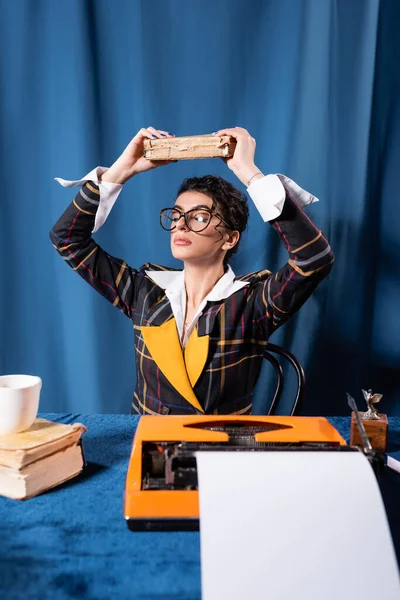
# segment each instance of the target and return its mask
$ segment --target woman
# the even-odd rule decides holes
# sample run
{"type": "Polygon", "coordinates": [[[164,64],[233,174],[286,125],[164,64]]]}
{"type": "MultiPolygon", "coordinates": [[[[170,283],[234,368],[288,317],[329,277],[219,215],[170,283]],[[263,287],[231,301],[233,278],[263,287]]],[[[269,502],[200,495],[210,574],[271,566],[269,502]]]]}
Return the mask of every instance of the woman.
{"type": "Polygon", "coordinates": [[[90,237],[104,222],[124,183],[133,176],[168,163],[144,159],[143,144],[146,138],[167,137],[172,134],[151,127],[140,130],[110,169],[97,168],[80,181],[68,182],[58,179],[64,186],[83,185],[75,199],[56,224],[50,235],[53,245],[72,268],[132,320],[135,334],[136,369],[136,385],[131,412],[143,414],[251,414],[253,389],[260,373],[265,348],[270,335],[296,312],[331,269],[334,258],[328,243],[300,206],[316,200],[285,176],[265,175],[254,165],[255,141],[246,130],[238,127],[220,130],[216,135],[233,135],[237,143],[233,157],[224,160],[248,191],[265,221],[269,221],[289,252],[289,261],[275,274],[265,270],[236,277],[227,262],[236,249],[249,217],[246,197],[221,177],[210,176],[186,179],[179,189],[174,206],[160,211],[161,226],[170,232],[172,255],[184,263],[183,272],[147,263],[137,271],[121,260],[109,255],[90,237]]]}

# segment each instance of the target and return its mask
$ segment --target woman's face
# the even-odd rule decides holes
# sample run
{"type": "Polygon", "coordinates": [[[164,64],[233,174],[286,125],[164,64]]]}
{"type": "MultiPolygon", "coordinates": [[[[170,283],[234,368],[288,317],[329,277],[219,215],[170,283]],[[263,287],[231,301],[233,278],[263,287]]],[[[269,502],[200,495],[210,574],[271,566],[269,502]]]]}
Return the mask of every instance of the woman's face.
{"type": "MultiPolygon", "coordinates": [[[[210,263],[215,261],[222,262],[227,250],[234,246],[239,237],[239,233],[230,230],[222,223],[218,217],[213,216],[207,228],[200,232],[191,231],[187,226],[183,217],[176,222],[176,226],[171,232],[171,250],[174,258],[185,261],[210,263]]],[[[212,199],[208,196],[200,192],[192,191],[188,191],[183,193],[176,199],[175,208],[181,212],[186,212],[193,209],[199,209],[198,213],[190,213],[201,220],[202,218],[201,208],[207,208],[212,210],[212,199]]],[[[219,212],[217,208],[213,211],[219,212]]],[[[206,212],[203,217],[207,217],[206,212]]]]}

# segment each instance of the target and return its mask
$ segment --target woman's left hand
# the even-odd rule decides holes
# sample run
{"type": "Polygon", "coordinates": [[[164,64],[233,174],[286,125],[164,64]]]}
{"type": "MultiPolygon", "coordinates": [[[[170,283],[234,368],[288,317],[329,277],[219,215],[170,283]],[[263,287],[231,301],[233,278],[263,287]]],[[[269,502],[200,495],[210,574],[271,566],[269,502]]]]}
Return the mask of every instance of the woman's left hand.
{"type": "Polygon", "coordinates": [[[229,169],[232,170],[242,183],[247,187],[249,180],[253,178],[253,176],[259,173],[258,177],[254,177],[255,179],[264,175],[259,170],[255,165],[254,160],[256,145],[256,141],[245,128],[238,127],[233,128],[228,128],[217,131],[214,135],[221,136],[225,135],[235,138],[237,143],[234,154],[231,158],[223,158],[229,169]]]}

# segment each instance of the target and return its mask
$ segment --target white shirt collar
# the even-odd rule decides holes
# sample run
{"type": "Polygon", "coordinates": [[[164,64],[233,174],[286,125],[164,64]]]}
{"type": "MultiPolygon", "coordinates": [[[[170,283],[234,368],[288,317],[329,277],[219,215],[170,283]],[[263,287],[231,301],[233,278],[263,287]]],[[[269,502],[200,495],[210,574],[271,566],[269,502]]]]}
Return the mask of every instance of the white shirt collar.
{"type": "Polygon", "coordinates": [[[184,281],[184,271],[146,271],[146,275],[156,283],[159,287],[163,288],[170,302],[176,323],[178,332],[183,348],[185,348],[191,334],[208,301],[219,301],[227,298],[250,283],[246,281],[235,281],[235,274],[228,264],[228,269],[200,305],[190,325],[184,327],[184,322],[186,311],[186,293],[184,281]]]}
{"type": "MultiPolygon", "coordinates": [[[[212,301],[216,301],[228,298],[228,297],[250,283],[246,281],[235,281],[235,274],[230,266],[228,265],[227,271],[218,281],[208,295],[206,299],[212,301]]],[[[180,292],[184,287],[184,270],[178,271],[172,271],[167,270],[163,271],[145,271],[147,276],[154,281],[157,285],[165,290],[167,296],[180,292]]]]}

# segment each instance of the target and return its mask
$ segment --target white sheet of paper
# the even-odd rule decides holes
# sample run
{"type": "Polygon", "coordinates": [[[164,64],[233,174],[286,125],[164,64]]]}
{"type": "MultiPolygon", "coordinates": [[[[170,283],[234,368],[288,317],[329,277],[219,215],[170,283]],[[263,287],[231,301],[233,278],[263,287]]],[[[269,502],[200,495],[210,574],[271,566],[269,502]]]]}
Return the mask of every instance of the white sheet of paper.
{"type": "Polygon", "coordinates": [[[360,452],[250,452],[196,452],[199,482],[202,594],[203,600],[295,600],[400,600],[400,581],[392,540],[380,492],[370,464],[360,452]]]}

